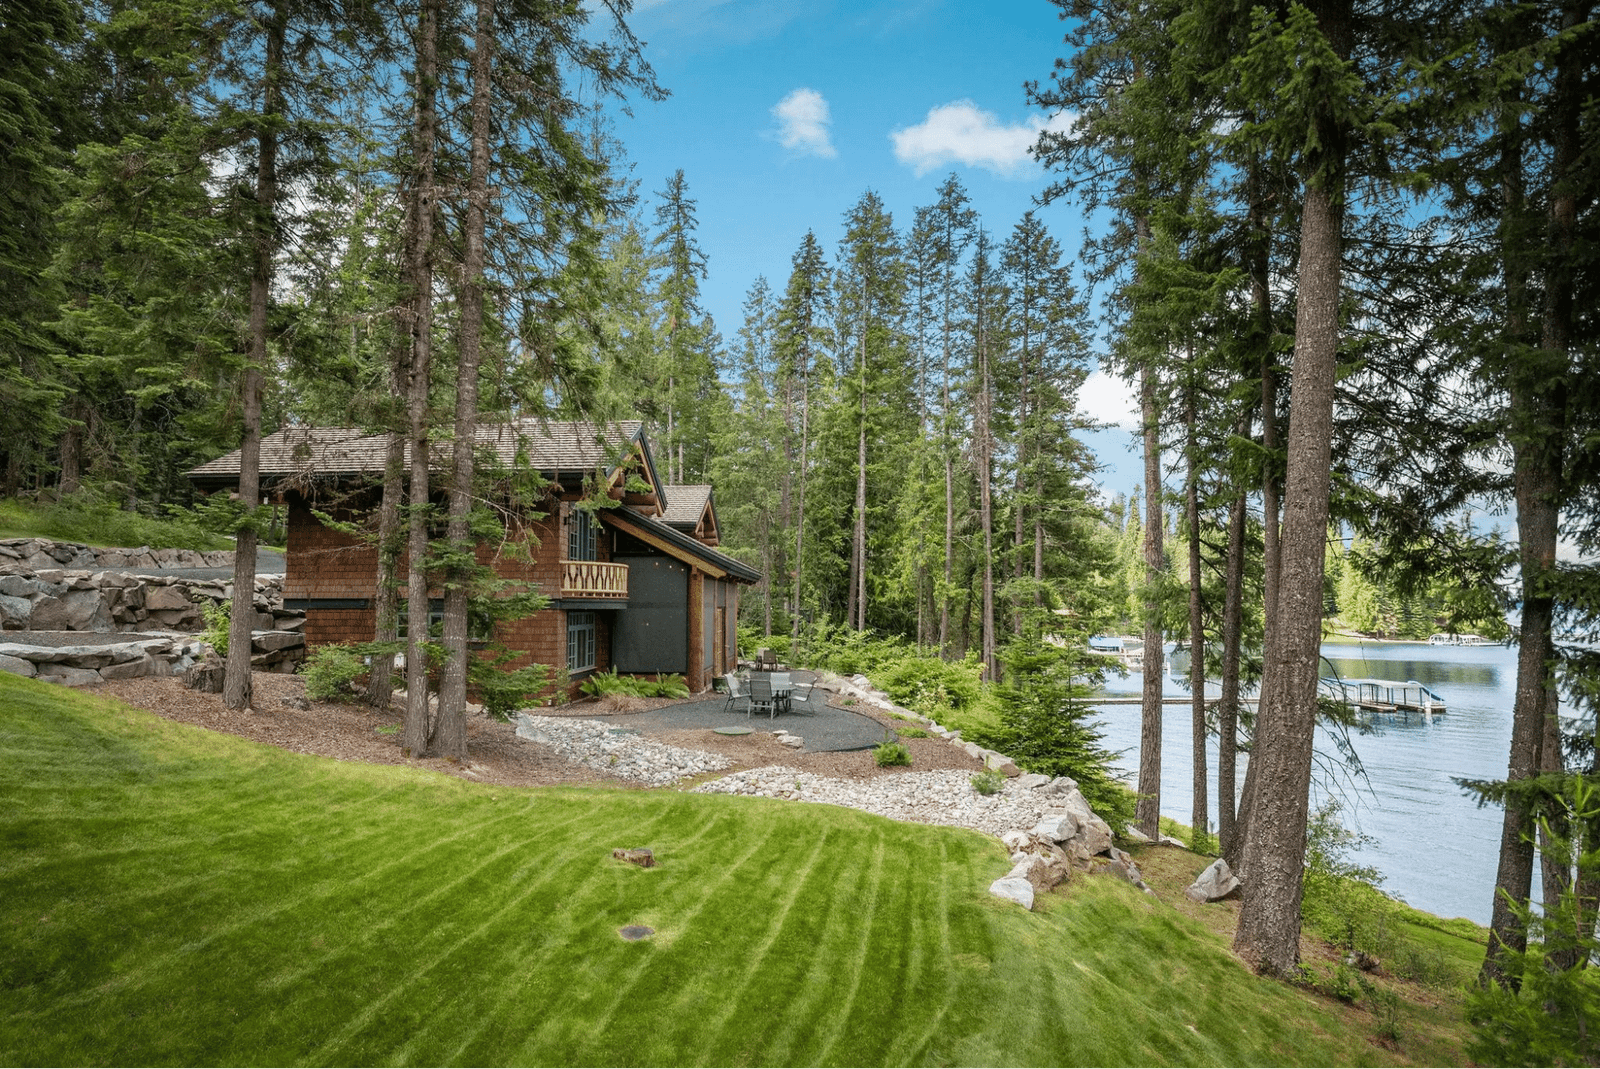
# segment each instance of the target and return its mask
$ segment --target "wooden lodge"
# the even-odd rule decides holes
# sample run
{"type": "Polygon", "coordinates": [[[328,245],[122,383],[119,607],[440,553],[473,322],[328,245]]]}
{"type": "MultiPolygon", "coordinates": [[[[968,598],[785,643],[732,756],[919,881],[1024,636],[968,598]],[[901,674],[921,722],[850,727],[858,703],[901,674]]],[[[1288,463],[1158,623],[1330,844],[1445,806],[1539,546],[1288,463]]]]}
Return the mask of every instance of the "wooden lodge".
{"type": "MultiPolygon", "coordinates": [[[[496,638],[522,655],[507,667],[533,663],[566,666],[574,688],[591,673],[610,669],[636,675],[681,674],[695,693],[735,666],[739,587],[759,582],[759,572],[717,550],[720,540],[711,486],[668,486],[659,480],[642,423],[630,421],[607,425],[529,421],[480,427],[478,449],[506,471],[537,471],[547,482],[543,498],[532,509],[508,510],[504,538],[478,544],[477,557],[504,579],[526,584],[551,599],[548,609],[499,625],[496,638]],[[579,508],[586,488],[615,502],[613,508],[579,508]]],[[[322,524],[315,513],[373,530],[389,437],[357,429],[293,427],[263,438],[261,454],[262,497],[288,508],[285,606],[305,610],[307,645],[371,641],[374,637],[377,552],[373,539],[322,524]]],[[[204,492],[237,489],[239,474],[238,451],[190,471],[189,478],[204,492]]],[[[448,448],[439,446],[432,460],[436,502],[441,502],[448,448]]],[[[402,558],[399,581],[404,589],[406,562],[402,558]]]]}

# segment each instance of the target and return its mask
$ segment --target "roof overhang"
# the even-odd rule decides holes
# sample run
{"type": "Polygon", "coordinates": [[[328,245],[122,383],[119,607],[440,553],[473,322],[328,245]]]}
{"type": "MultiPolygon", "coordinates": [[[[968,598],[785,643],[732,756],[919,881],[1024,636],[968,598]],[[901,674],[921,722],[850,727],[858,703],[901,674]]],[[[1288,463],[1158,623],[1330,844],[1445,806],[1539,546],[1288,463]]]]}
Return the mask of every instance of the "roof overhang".
{"type": "Polygon", "coordinates": [[[604,523],[630,535],[672,557],[690,565],[715,578],[725,578],[745,584],[759,583],[762,575],[754,569],[704,544],[697,539],[625,506],[620,508],[598,510],[596,514],[604,523]]]}

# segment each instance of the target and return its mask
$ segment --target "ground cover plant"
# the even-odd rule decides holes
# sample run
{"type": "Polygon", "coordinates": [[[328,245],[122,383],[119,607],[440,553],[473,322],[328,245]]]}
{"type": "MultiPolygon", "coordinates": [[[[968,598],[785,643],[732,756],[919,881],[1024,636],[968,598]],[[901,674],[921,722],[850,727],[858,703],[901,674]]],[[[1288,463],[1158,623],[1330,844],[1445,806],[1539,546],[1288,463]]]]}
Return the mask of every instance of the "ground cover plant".
{"type": "Polygon", "coordinates": [[[1117,881],[1083,878],[1030,914],[986,894],[1009,864],[998,841],[969,831],[897,823],[834,807],[664,791],[524,790],[490,787],[408,769],[314,759],[175,723],[86,695],[0,673],[0,1062],[39,1064],[753,1064],[1390,1064],[1397,1057],[1315,994],[1252,977],[1201,924],[1117,881]],[[650,846],[660,865],[647,870],[612,860],[611,847],[650,846]],[[616,934],[627,924],[655,928],[652,938],[626,943],[616,934]]]}
{"type": "Polygon", "coordinates": [[[12,498],[0,499],[0,538],[19,538],[32,537],[77,542],[99,547],[122,547],[154,546],[199,550],[232,549],[232,542],[202,525],[197,517],[190,514],[164,519],[124,510],[113,503],[85,494],[58,502],[31,503],[12,498]]]}

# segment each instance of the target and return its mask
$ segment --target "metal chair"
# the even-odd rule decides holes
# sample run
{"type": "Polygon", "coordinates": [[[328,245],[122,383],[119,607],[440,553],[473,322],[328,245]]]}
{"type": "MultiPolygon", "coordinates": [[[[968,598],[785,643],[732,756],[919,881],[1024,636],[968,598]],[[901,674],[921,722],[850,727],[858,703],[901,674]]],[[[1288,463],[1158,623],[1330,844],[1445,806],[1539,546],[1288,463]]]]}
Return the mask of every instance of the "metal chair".
{"type": "Polygon", "coordinates": [[[725,713],[733,709],[737,701],[747,697],[742,688],[742,682],[734,673],[720,677],[726,689],[727,697],[724,708],[725,713]]]}
{"type": "Polygon", "coordinates": [[[766,678],[753,678],[749,684],[749,697],[750,703],[747,712],[747,720],[756,710],[764,708],[768,713],[770,719],[776,716],[776,704],[773,698],[771,681],[766,678]]]}
{"type": "Polygon", "coordinates": [[[770,678],[775,703],[778,712],[789,712],[792,693],[792,686],[789,673],[773,673],[770,678]]]}

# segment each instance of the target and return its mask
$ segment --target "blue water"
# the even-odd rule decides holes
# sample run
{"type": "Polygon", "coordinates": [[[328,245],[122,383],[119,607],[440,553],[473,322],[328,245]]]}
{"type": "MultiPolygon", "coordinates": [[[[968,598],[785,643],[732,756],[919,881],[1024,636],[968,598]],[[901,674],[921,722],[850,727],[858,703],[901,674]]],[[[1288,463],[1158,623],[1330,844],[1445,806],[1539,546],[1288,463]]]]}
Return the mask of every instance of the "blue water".
{"type": "MultiPolygon", "coordinates": [[[[1506,775],[1516,671],[1514,647],[1436,647],[1420,643],[1328,642],[1322,651],[1341,676],[1421,681],[1446,701],[1448,712],[1431,723],[1380,723],[1375,733],[1350,738],[1367,775],[1363,778],[1350,773],[1327,731],[1318,729],[1314,796],[1336,795],[1344,806],[1342,821],[1376,841],[1351,856],[1355,862],[1376,867],[1384,876],[1383,889],[1415,906],[1446,917],[1461,916],[1487,924],[1491,907],[1502,816],[1498,806],[1480,807],[1455,784],[1454,778],[1499,779],[1506,775]]],[[[1191,821],[1190,712],[1188,705],[1165,705],[1163,718],[1161,812],[1186,824],[1191,821]]],[[[1099,707],[1105,744],[1123,753],[1120,765],[1132,774],[1138,767],[1140,708],[1136,705],[1099,707]]],[[[1143,684],[1140,673],[1109,683],[1107,692],[1137,696],[1143,684]]],[[[1216,744],[1209,745],[1211,824],[1215,829],[1216,744]]],[[[1187,690],[1169,677],[1164,687],[1169,697],[1187,697],[1187,690]]]]}

